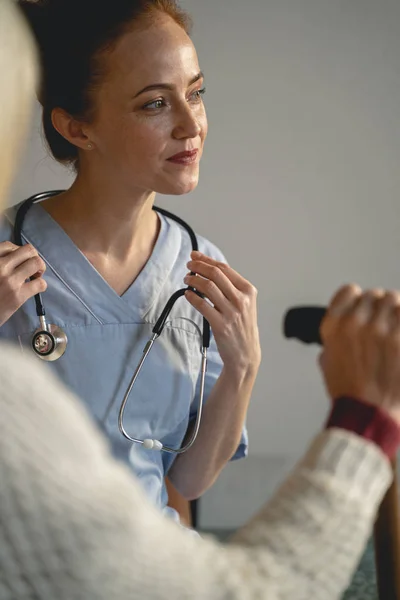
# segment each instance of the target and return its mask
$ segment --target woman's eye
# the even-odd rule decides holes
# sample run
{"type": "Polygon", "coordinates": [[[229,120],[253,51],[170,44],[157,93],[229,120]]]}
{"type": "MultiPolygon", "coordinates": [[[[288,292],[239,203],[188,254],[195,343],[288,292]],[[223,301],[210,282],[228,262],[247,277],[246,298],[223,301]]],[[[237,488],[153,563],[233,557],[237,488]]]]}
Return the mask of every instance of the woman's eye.
{"type": "MultiPolygon", "coordinates": [[[[166,99],[160,98],[148,103],[143,106],[143,110],[147,110],[150,111],[155,110],[159,110],[168,105],[165,100],[166,99]]],[[[200,102],[203,95],[205,94],[206,88],[204,88],[197,90],[190,95],[189,100],[196,102],[200,102]]]]}
{"type": "Polygon", "coordinates": [[[205,93],[206,92],[206,88],[205,87],[203,88],[195,91],[191,96],[195,101],[200,101],[202,97],[205,93]]]}
{"type": "Polygon", "coordinates": [[[158,99],[154,101],[147,104],[143,107],[145,109],[154,110],[162,108],[164,105],[165,107],[165,103],[163,99],[158,99]]]}

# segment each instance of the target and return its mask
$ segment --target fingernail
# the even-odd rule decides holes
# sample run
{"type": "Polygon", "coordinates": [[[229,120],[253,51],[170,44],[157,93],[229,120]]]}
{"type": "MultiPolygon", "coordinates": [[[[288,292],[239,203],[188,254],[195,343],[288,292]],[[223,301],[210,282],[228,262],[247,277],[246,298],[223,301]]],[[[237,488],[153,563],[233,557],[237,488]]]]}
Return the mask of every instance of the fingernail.
{"type": "Polygon", "coordinates": [[[185,276],[184,281],[185,284],[188,284],[189,282],[189,276],[185,276]]]}
{"type": "Polygon", "coordinates": [[[187,263],[187,267],[191,270],[192,266],[193,268],[193,263],[194,262],[190,261],[187,263]]]}
{"type": "Polygon", "coordinates": [[[190,254],[197,256],[202,256],[202,253],[199,251],[192,251],[192,253],[190,254]]]}

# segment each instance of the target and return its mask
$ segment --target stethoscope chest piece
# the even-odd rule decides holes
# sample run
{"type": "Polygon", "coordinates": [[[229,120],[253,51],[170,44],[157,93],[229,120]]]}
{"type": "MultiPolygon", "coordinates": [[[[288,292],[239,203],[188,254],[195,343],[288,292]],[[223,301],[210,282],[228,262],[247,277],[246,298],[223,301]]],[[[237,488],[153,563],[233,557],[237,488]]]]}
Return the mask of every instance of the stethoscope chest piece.
{"type": "Polygon", "coordinates": [[[47,324],[46,329],[40,328],[35,331],[32,340],[32,348],[36,355],[41,359],[49,362],[57,360],[65,353],[68,341],[66,334],[61,328],[56,325],[51,324],[47,324]]]}

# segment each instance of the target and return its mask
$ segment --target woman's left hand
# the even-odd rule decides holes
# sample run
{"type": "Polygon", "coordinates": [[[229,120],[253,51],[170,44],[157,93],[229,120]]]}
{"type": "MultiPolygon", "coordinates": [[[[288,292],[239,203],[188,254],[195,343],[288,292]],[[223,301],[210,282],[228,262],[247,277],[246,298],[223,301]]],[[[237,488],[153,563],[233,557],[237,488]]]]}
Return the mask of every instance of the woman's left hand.
{"type": "Polygon", "coordinates": [[[188,269],[197,275],[188,274],[183,281],[204,295],[212,304],[191,291],[186,292],[186,298],[209,322],[215,339],[218,350],[225,367],[240,370],[258,369],[261,358],[261,353],[257,317],[257,289],[228,265],[217,261],[198,252],[192,252],[191,256],[192,260],[187,264],[188,269]]]}

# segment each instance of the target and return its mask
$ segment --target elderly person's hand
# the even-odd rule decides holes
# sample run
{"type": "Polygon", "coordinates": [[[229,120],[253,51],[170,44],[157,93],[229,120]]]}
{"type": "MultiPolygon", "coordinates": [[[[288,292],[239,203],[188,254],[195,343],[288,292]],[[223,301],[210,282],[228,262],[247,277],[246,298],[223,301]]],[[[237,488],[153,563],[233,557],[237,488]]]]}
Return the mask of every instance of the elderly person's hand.
{"type": "Polygon", "coordinates": [[[321,326],[321,336],[324,348],[321,358],[321,366],[329,395],[333,400],[343,397],[355,398],[379,407],[384,410],[400,424],[400,294],[396,292],[386,292],[379,290],[362,291],[359,287],[352,285],[340,289],[333,299],[321,326]]]}

